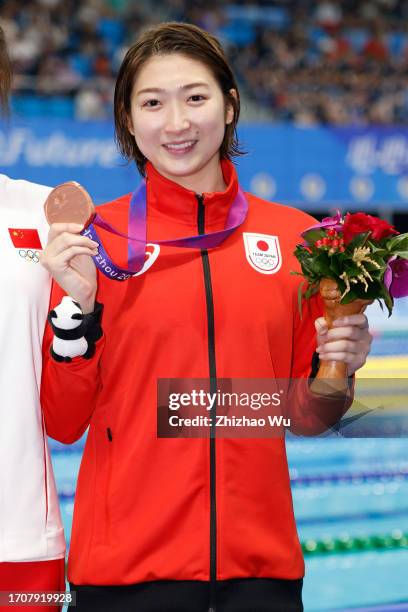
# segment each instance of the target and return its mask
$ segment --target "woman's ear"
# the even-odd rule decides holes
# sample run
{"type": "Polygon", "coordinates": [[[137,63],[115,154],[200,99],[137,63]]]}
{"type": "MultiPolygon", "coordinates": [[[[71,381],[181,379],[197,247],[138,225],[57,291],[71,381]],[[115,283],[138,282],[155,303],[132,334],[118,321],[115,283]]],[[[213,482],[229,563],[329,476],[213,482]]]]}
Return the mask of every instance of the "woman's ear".
{"type": "MultiPolygon", "coordinates": [[[[235,115],[235,111],[234,107],[232,103],[227,101],[226,110],[226,125],[230,125],[234,120],[235,115]]],[[[237,93],[235,89],[230,89],[229,92],[229,96],[232,97],[236,100],[237,100],[237,93]]]]}
{"type": "Polygon", "coordinates": [[[127,115],[126,118],[127,127],[131,135],[134,136],[134,132],[133,123],[130,115],[127,115]]]}

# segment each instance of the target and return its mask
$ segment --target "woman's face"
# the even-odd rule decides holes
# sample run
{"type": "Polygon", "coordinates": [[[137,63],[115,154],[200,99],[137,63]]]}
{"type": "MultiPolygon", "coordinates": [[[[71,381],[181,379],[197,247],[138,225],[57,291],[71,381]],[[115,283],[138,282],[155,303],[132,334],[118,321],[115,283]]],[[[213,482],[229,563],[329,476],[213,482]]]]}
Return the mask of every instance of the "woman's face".
{"type": "Polygon", "coordinates": [[[201,62],[181,54],[174,54],[151,57],[139,71],[134,83],[131,98],[131,111],[129,119],[129,128],[140,150],[162,175],[191,189],[199,190],[198,186],[207,180],[210,184],[219,173],[219,150],[223,140],[226,124],[233,122],[234,114],[231,105],[226,106],[223,94],[211,71],[201,62]]]}

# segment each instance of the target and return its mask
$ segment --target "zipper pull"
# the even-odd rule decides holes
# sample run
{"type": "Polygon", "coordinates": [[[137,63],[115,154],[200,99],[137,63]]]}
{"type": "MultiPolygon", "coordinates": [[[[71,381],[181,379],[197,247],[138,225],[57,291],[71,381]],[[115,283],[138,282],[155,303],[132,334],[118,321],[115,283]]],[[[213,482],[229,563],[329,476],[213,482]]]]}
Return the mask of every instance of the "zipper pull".
{"type": "Polygon", "coordinates": [[[205,211],[204,202],[203,204],[204,199],[203,195],[197,194],[196,193],[196,198],[198,203],[197,216],[197,226],[199,234],[200,235],[204,234],[205,232],[205,211]]]}

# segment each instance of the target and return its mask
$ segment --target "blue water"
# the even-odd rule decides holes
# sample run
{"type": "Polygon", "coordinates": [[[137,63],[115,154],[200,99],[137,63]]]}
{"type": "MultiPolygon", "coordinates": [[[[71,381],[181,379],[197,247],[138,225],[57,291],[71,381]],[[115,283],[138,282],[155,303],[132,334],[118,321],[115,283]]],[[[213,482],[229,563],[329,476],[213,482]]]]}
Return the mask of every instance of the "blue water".
{"type": "Polygon", "coordinates": [[[408,331],[391,331],[389,332],[386,331],[382,332],[377,332],[375,336],[371,351],[371,355],[376,356],[389,356],[405,354],[408,349],[408,331]]]}
{"type": "MultiPolygon", "coordinates": [[[[408,532],[408,480],[402,476],[386,480],[375,478],[345,484],[336,482],[293,487],[293,498],[300,539],[388,534],[394,531],[408,532]]],[[[304,583],[304,602],[306,612],[326,611],[403,602],[408,601],[408,549],[391,550],[306,556],[306,575],[304,583]]],[[[378,439],[366,440],[319,440],[290,441],[287,446],[291,476],[343,474],[357,472],[406,470],[408,459],[407,440],[378,439]]]]}
{"type": "Polygon", "coordinates": [[[378,611],[383,610],[386,604],[408,602],[408,583],[407,579],[408,559],[408,550],[398,550],[396,551],[365,552],[309,558],[306,563],[306,575],[303,594],[305,612],[330,611],[367,606],[379,606],[378,611]]]}

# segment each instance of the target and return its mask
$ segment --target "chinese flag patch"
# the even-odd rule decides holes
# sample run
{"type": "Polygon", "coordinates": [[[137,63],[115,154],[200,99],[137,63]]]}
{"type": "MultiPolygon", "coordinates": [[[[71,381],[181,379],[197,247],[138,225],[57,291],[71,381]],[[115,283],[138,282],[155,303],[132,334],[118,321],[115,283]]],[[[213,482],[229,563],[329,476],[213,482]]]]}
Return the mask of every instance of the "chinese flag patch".
{"type": "Polygon", "coordinates": [[[41,243],[37,229],[13,228],[9,228],[9,233],[14,246],[14,247],[22,249],[42,249],[41,243]]]}

